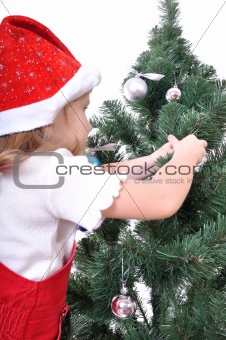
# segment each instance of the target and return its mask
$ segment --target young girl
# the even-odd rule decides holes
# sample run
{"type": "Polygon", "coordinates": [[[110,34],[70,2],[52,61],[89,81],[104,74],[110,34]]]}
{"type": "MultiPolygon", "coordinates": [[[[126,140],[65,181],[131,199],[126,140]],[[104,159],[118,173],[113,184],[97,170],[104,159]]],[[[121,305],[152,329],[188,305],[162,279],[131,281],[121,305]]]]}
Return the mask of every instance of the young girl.
{"type": "Polygon", "coordinates": [[[100,74],[82,66],[59,39],[46,27],[33,19],[21,16],[10,16],[3,20],[0,27],[0,87],[1,91],[0,112],[0,205],[0,339],[20,339],[45,340],[60,339],[62,318],[67,314],[68,307],[65,303],[68,277],[75,252],[75,236],[77,225],[81,225],[91,232],[100,226],[104,218],[135,219],[163,219],[175,214],[182,204],[191,186],[193,175],[193,167],[202,161],[207,143],[191,135],[179,141],[172,135],[168,137],[168,142],[151,155],[114,165],[116,174],[106,168],[97,168],[89,163],[84,154],[88,134],[92,128],[84,114],[89,102],[89,93],[100,81],[100,74]],[[173,151],[173,158],[155,174],[151,182],[134,181],[150,176],[150,168],[154,166],[157,158],[173,151]],[[182,165],[192,169],[186,176],[176,170],[182,165]]]}

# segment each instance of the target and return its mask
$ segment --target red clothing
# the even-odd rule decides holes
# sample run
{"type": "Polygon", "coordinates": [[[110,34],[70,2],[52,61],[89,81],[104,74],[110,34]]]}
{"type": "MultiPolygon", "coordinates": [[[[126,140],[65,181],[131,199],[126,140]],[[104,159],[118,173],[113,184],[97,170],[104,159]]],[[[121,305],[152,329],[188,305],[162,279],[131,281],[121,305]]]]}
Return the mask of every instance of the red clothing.
{"type": "Polygon", "coordinates": [[[61,335],[61,327],[62,321],[68,310],[68,305],[65,303],[68,280],[76,248],[75,244],[70,258],[65,266],[47,279],[37,282],[24,278],[9,269],[0,262],[0,340],[59,340],[61,335]]]}

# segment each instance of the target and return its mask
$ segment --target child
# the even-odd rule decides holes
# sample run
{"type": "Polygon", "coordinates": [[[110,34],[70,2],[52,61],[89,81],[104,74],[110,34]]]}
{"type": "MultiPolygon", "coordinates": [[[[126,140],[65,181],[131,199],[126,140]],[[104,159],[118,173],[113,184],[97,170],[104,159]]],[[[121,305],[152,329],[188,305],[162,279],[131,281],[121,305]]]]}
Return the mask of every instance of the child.
{"type": "Polygon", "coordinates": [[[60,339],[62,318],[67,314],[68,307],[65,303],[68,277],[75,252],[75,232],[78,224],[92,231],[100,226],[104,218],[137,219],[163,219],[175,214],[182,204],[190,188],[193,176],[192,168],[202,161],[207,143],[190,135],[179,142],[172,134],[165,145],[151,155],[115,165],[115,174],[111,174],[106,168],[97,168],[89,164],[84,154],[87,137],[91,127],[85,115],[85,110],[89,104],[89,93],[100,81],[100,74],[82,66],[59,39],[46,27],[33,19],[21,16],[10,16],[3,20],[0,27],[0,86],[1,90],[0,113],[0,205],[0,339],[25,339],[45,340],[60,339]],[[144,184],[134,180],[150,176],[150,170],[155,164],[156,159],[174,151],[173,158],[154,175],[154,181],[144,184]],[[177,170],[181,165],[191,168],[189,174],[182,176],[177,170]]]}

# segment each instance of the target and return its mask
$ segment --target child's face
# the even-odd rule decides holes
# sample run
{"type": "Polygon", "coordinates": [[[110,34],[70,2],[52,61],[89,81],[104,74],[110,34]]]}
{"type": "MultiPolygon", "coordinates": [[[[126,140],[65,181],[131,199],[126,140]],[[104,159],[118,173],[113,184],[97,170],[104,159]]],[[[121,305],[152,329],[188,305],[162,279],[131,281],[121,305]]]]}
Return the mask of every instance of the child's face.
{"type": "Polygon", "coordinates": [[[75,100],[69,104],[58,114],[53,123],[53,128],[54,134],[56,134],[62,139],[66,147],[70,150],[74,150],[76,146],[76,141],[81,147],[81,151],[84,151],[86,145],[89,132],[92,130],[92,127],[88,120],[86,116],[85,111],[88,106],[90,101],[89,94],[86,94],[81,97],[75,100]]]}

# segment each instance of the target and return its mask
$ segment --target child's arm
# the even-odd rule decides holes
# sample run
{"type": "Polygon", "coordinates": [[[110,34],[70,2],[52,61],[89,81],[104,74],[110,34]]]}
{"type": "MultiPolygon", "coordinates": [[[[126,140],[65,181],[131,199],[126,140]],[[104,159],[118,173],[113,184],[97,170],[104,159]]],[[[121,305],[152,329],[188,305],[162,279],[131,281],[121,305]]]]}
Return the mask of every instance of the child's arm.
{"type": "Polygon", "coordinates": [[[169,139],[173,146],[174,150],[174,154],[171,160],[164,165],[149,182],[136,181],[128,179],[122,185],[119,197],[115,198],[113,204],[107,209],[102,211],[102,216],[106,218],[134,219],[141,220],[155,220],[169,217],[176,213],[181,206],[189,191],[192,183],[194,172],[194,167],[201,162],[205,154],[205,149],[207,145],[206,141],[198,140],[194,135],[190,135],[179,142],[174,136],[170,136],[169,139]],[[183,168],[183,172],[179,170],[183,168]]]}
{"type": "Polygon", "coordinates": [[[104,167],[105,171],[111,174],[115,173],[120,174],[125,173],[127,174],[127,178],[132,179],[137,179],[135,180],[143,179],[150,176],[153,176],[159,168],[156,162],[159,157],[164,157],[168,154],[173,153],[172,143],[168,142],[161,147],[150,155],[126,161],[111,163],[105,164],[100,167],[104,167]]]}

